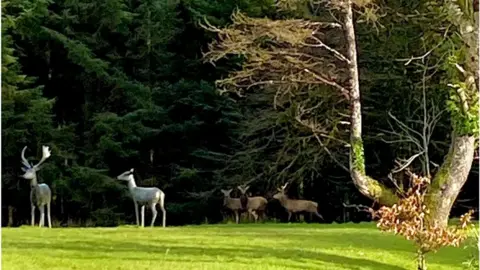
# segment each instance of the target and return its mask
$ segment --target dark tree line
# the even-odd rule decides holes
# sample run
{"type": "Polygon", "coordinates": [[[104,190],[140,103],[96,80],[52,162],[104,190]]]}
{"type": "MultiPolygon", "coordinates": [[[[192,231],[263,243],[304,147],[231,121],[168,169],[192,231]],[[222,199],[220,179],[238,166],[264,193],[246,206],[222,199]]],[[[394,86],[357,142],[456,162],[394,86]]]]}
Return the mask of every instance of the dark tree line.
{"type": "MultiPolygon", "coordinates": [[[[217,36],[200,26],[205,20],[218,27],[227,26],[236,7],[250,16],[276,18],[289,15],[275,12],[272,0],[212,1],[186,0],[181,1],[153,0],[144,1],[124,0],[91,1],[10,0],[2,5],[2,225],[29,224],[29,183],[19,177],[21,148],[28,145],[27,158],[40,158],[42,144],[50,145],[52,155],[39,175],[39,182],[48,183],[53,191],[52,218],[60,224],[108,226],[134,222],[134,210],[125,185],[114,179],[116,175],[134,167],[138,186],[158,186],[165,192],[169,225],[222,221],[220,189],[250,182],[252,194],[269,197],[277,187],[287,181],[293,182],[289,195],[317,201],[326,220],[339,222],[365,219],[367,215],[343,208],[343,203],[370,204],[355,188],[348,173],[338,165],[348,163],[348,152],[340,150],[329,156],[309,132],[296,128],[293,107],[277,111],[272,105],[273,93],[264,92],[242,97],[218,95],[215,81],[226,76],[228,72],[241,69],[242,59],[233,57],[211,64],[203,60],[208,44],[217,36]]],[[[409,37],[417,35],[420,30],[411,25],[401,26],[399,17],[387,16],[383,23],[390,26],[377,34],[369,25],[358,25],[359,63],[365,68],[360,79],[365,86],[364,95],[365,158],[368,162],[367,171],[376,178],[384,177],[394,165],[395,158],[410,153],[406,146],[385,143],[376,136],[383,130],[390,129],[388,110],[403,120],[411,118],[415,111],[417,97],[412,89],[418,80],[413,71],[391,59],[409,57],[418,52],[415,44],[409,44],[409,37]]],[[[432,162],[440,163],[448,148],[449,120],[443,117],[438,123],[434,137],[436,145],[430,150],[432,162]]],[[[478,167],[474,167],[454,213],[464,212],[464,208],[475,204],[478,197],[478,167]]],[[[270,215],[280,217],[286,214],[273,203],[270,215]]],[[[328,113],[330,103],[326,102],[319,113],[328,113]]],[[[412,165],[421,170],[421,164],[412,165]]]]}

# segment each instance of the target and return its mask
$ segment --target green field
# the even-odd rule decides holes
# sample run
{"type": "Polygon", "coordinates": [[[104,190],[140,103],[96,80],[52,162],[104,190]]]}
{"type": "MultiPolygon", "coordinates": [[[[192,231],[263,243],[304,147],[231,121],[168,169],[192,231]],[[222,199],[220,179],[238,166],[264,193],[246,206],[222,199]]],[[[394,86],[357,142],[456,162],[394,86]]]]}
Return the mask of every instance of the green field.
{"type": "MultiPolygon", "coordinates": [[[[119,227],[115,228],[58,228],[50,229],[25,226],[18,228],[2,228],[2,269],[8,270],[41,269],[135,269],[163,269],[167,270],[182,269],[323,269],[327,270],[350,269],[400,270],[405,269],[416,269],[415,264],[414,249],[411,243],[390,234],[380,232],[370,223],[357,224],[327,225],[317,224],[254,224],[236,225],[230,224],[156,228],[119,227]]],[[[428,256],[429,269],[437,270],[466,269],[461,263],[468,259],[474,250],[462,248],[447,248],[428,256]]]]}

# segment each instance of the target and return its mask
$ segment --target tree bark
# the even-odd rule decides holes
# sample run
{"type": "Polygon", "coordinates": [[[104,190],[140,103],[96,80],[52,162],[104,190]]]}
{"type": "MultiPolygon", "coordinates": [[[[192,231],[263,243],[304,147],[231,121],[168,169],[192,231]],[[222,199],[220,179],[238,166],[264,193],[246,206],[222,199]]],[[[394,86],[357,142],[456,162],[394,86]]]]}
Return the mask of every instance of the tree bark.
{"type": "Polygon", "coordinates": [[[462,187],[465,183],[468,177],[473,161],[475,148],[474,143],[475,139],[474,136],[464,135],[466,136],[458,136],[454,134],[452,137],[452,142],[448,153],[438,172],[433,179],[432,183],[429,188],[426,195],[426,204],[430,211],[428,218],[430,221],[434,222],[443,227],[447,227],[450,211],[462,187]]]}
{"type": "Polygon", "coordinates": [[[349,78],[350,94],[351,116],[350,153],[350,173],[353,181],[358,190],[364,195],[381,204],[389,206],[395,204],[399,198],[393,191],[378,181],[366,175],[365,167],[364,150],[362,135],[362,122],[361,107],[360,92],[358,70],[355,31],[353,21],[352,2],[348,0],[344,20],[344,28],[347,45],[347,57],[350,61],[349,66],[349,78]]]}

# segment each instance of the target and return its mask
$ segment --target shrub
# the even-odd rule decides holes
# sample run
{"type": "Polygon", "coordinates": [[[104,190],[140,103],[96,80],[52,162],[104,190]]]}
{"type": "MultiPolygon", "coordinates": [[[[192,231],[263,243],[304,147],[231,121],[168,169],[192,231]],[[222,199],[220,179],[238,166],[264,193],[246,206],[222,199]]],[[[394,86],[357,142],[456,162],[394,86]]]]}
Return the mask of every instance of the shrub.
{"type": "Polygon", "coordinates": [[[412,181],[412,186],[396,204],[390,207],[382,207],[374,214],[378,219],[377,226],[380,230],[394,233],[405,237],[405,238],[414,242],[417,248],[418,270],[427,270],[425,258],[426,254],[431,251],[435,252],[440,248],[446,246],[453,246],[458,247],[468,236],[468,225],[472,217],[473,210],[461,216],[459,224],[453,227],[446,227],[438,226],[434,220],[429,220],[429,210],[425,203],[425,191],[430,183],[430,179],[426,177],[421,177],[411,173],[412,181]]]}

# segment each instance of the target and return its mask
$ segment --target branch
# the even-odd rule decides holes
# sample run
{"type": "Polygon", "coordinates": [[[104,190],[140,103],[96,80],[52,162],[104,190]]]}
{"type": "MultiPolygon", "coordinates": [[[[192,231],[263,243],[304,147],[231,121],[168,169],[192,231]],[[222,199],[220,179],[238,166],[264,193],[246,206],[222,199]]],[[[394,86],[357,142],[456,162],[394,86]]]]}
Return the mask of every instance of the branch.
{"type": "Polygon", "coordinates": [[[340,166],[340,168],[341,168],[347,172],[349,172],[349,169],[335,158],[334,156],[330,151],[322,142],[317,134],[314,134],[314,136],[317,140],[320,145],[324,150],[332,159],[336,164],[340,166]]]}
{"type": "Polygon", "coordinates": [[[319,44],[308,44],[304,43],[305,46],[315,47],[320,48],[324,48],[332,53],[333,53],[336,58],[349,64],[350,64],[350,60],[349,60],[342,54],[336,50],[328,46],[322,42],[322,41],[315,37],[311,37],[319,44]]]}
{"type": "Polygon", "coordinates": [[[344,97],[348,100],[350,99],[350,95],[349,93],[350,91],[340,85],[335,82],[329,80],[313,72],[308,69],[304,69],[304,71],[311,74],[312,76],[318,80],[319,80],[328,85],[333,86],[338,89],[340,90],[344,97]]]}
{"type": "Polygon", "coordinates": [[[397,160],[395,161],[399,167],[398,169],[394,169],[393,168],[392,173],[397,173],[404,170],[406,168],[413,162],[416,158],[424,153],[424,151],[417,153],[413,155],[407,160],[400,160],[405,162],[402,164],[398,161],[397,160]]]}
{"type": "Polygon", "coordinates": [[[388,114],[399,126],[399,127],[407,133],[409,133],[410,132],[419,136],[422,137],[422,134],[409,127],[404,123],[398,119],[389,111],[388,114]]]}
{"type": "Polygon", "coordinates": [[[355,208],[357,211],[362,212],[366,212],[370,214],[372,218],[373,219],[376,215],[376,211],[371,207],[366,206],[362,205],[351,204],[347,205],[348,204],[343,203],[343,207],[348,208],[355,208]]]}

